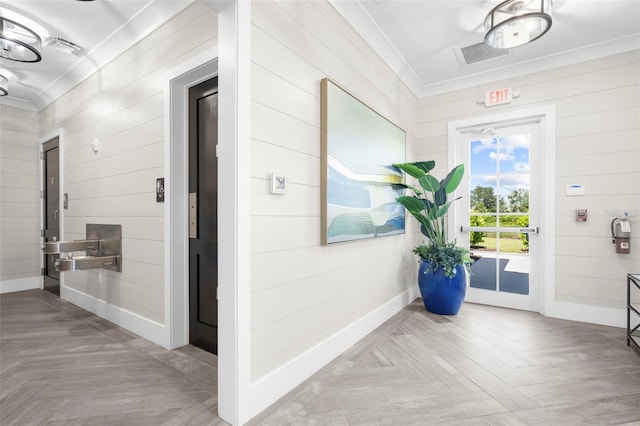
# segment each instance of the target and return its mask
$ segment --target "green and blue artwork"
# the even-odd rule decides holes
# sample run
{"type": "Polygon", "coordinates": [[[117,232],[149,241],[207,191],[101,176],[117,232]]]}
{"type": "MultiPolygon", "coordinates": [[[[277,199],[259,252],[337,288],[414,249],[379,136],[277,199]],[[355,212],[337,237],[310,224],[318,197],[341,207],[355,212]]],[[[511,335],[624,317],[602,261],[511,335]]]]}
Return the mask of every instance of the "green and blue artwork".
{"type": "Polygon", "coordinates": [[[403,182],[403,175],[391,164],[405,162],[405,132],[334,83],[327,79],[322,79],[323,197],[323,243],[327,244],[346,241],[404,233],[404,208],[395,200],[405,192],[393,185],[403,182]]]}

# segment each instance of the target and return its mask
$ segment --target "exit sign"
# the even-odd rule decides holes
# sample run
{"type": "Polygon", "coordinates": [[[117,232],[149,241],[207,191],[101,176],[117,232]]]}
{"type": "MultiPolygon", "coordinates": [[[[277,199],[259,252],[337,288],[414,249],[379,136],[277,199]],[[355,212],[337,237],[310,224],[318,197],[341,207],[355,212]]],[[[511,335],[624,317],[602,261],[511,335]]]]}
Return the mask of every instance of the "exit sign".
{"type": "Polygon", "coordinates": [[[500,89],[489,91],[485,93],[485,99],[484,103],[486,107],[499,105],[511,103],[513,98],[511,88],[504,88],[500,89]]]}

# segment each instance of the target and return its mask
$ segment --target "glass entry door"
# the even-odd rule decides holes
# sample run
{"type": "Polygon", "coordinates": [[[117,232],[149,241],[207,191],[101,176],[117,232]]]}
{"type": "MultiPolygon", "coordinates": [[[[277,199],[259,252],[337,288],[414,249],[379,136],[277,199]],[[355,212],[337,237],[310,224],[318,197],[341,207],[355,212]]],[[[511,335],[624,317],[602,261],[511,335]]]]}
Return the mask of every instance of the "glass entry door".
{"type": "Polygon", "coordinates": [[[468,247],[474,262],[471,267],[470,286],[466,297],[467,301],[528,310],[538,311],[540,294],[539,276],[535,269],[538,259],[537,235],[539,231],[537,227],[539,202],[537,150],[539,123],[519,124],[502,123],[459,131],[458,141],[459,157],[465,164],[466,176],[460,187],[462,197],[457,207],[459,228],[457,237],[459,243],[468,247]]]}

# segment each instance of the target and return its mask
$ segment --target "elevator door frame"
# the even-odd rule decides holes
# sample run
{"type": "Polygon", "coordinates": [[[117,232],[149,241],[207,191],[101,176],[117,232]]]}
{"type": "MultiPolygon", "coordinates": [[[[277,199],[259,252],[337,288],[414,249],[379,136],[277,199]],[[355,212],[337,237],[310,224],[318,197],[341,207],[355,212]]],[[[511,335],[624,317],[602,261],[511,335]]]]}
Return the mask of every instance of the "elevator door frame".
{"type": "MultiPolygon", "coordinates": [[[[219,253],[219,282],[218,415],[229,423],[242,425],[251,417],[250,400],[251,390],[250,367],[250,323],[249,318],[250,284],[249,269],[238,260],[248,258],[250,243],[249,235],[250,213],[247,199],[238,196],[250,192],[249,164],[250,152],[249,129],[237,124],[249,122],[250,100],[247,88],[237,83],[245,80],[238,75],[236,63],[232,60],[238,52],[235,42],[237,21],[231,22],[238,10],[230,6],[220,17],[221,46],[226,46],[226,61],[218,61],[218,47],[214,48],[169,70],[166,75],[165,98],[165,193],[164,220],[165,254],[165,332],[162,338],[164,346],[171,349],[188,344],[188,282],[187,211],[184,207],[188,205],[186,123],[187,88],[219,74],[219,158],[223,159],[219,164],[219,180],[228,183],[219,187],[219,246],[226,249],[219,253]]],[[[250,69],[247,55],[241,69],[250,69]]]]}
{"type": "MultiPolygon", "coordinates": [[[[59,138],[55,137],[50,140],[42,144],[42,190],[41,195],[42,201],[42,228],[41,235],[43,243],[51,240],[60,238],[61,207],[60,200],[60,155],[59,138]],[[55,149],[55,158],[53,155],[55,149]]],[[[59,255],[55,254],[42,254],[43,258],[42,262],[43,264],[42,274],[43,282],[43,289],[60,296],[60,272],[56,271],[54,264],[59,255]]]]}
{"type": "MultiPolygon", "coordinates": [[[[41,194],[44,194],[44,144],[58,137],[58,145],[59,157],[58,164],[59,172],[58,176],[59,200],[59,218],[58,227],[59,235],[58,239],[62,240],[64,236],[64,209],[63,204],[64,182],[64,156],[62,155],[64,147],[64,132],[62,128],[58,128],[39,138],[39,153],[40,157],[39,178],[41,194]]],[[[44,208],[44,199],[42,195],[40,198],[39,220],[40,232],[40,243],[44,243],[44,231],[45,227],[44,208]]],[[[64,285],[64,274],[60,274],[59,279],[60,291],[61,293],[60,297],[65,298],[62,296],[64,285]]],[[[44,276],[40,273],[39,286],[40,289],[44,289],[44,276]]],[[[45,266],[44,261],[44,256],[40,255],[40,263],[41,271],[44,271],[45,266]]]]}

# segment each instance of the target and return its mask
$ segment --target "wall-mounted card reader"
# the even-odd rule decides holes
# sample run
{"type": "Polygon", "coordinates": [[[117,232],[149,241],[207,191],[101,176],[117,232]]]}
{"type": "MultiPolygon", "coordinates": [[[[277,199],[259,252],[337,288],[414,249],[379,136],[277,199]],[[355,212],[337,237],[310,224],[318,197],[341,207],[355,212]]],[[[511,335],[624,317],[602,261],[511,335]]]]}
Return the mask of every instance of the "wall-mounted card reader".
{"type": "Polygon", "coordinates": [[[164,178],[160,178],[156,179],[156,202],[160,203],[165,201],[164,200],[165,190],[164,182],[164,178]]]}

